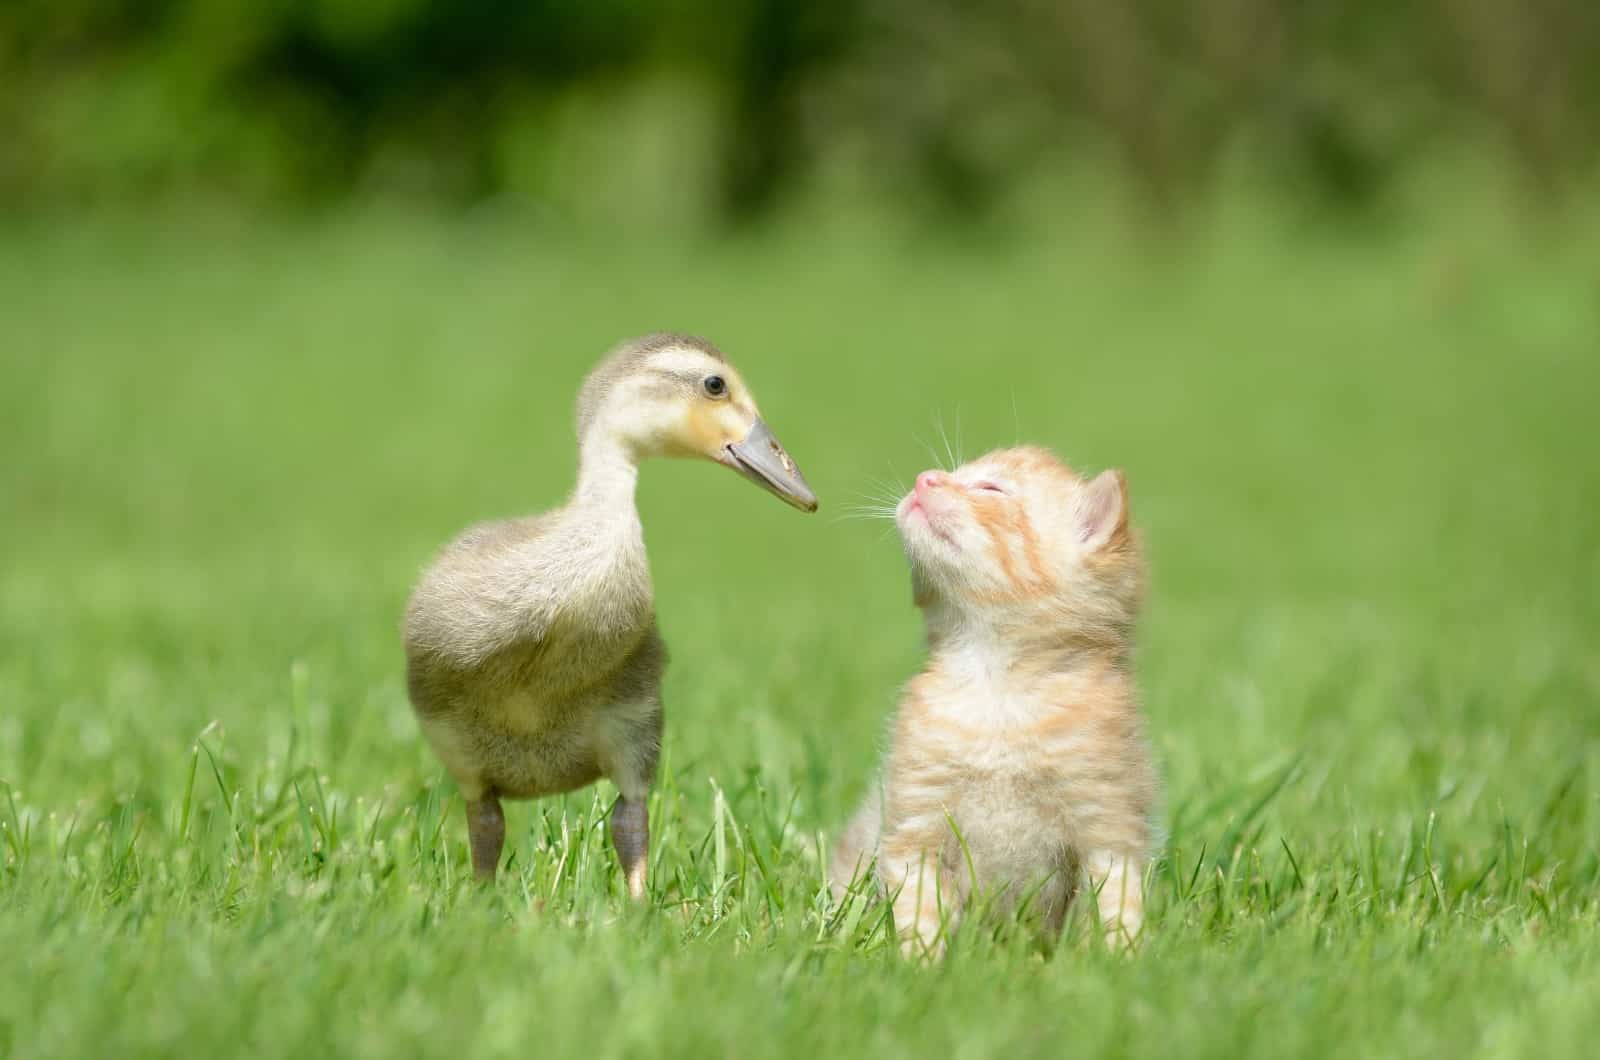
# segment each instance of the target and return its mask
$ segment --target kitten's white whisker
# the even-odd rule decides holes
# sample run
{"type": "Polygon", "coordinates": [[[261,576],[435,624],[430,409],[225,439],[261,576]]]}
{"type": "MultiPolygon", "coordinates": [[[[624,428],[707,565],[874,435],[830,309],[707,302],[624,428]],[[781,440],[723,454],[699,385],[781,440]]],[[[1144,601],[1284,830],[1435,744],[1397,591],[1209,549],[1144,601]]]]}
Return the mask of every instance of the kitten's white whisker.
{"type": "Polygon", "coordinates": [[[871,484],[876,492],[865,499],[882,502],[898,501],[907,491],[894,483],[873,479],[871,484]]]}
{"type": "Polygon", "coordinates": [[[876,492],[860,494],[854,499],[859,504],[865,504],[877,507],[891,507],[896,506],[904,495],[903,493],[893,492],[880,484],[876,492]]]}
{"type": "Polygon", "coordinates": [[[958,465],[955,452],[951,447],[949,437],[944,425],[942,409],[938,415],[937,427],[944,445],[949,464],[942,469],[952,473],[958,465]]]}
{"type": "Polygon", "coordinates": [[[898,502],[889,498],[873,497],[862,497],[860,503],[846,507],[841,515],[833,521],[856,520],[893,520],[898,509],[898,502]]]}

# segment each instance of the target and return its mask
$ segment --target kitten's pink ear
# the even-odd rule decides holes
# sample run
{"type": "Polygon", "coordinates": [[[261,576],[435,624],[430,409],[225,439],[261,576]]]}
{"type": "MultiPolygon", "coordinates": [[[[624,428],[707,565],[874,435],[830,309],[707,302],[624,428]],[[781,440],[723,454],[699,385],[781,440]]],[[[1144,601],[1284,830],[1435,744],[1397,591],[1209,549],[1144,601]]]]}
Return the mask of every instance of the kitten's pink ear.
{"type": "Polygon", "coordinates": [[[1079,538],[1085,551],[1095,551],[1126,535],[1128,529],[1129,511],[1128,494],[1125,475],[1119,470],[1108,470],[1100,474],[1084,487],[1079,496],[1076,514],[1079,538]]]}

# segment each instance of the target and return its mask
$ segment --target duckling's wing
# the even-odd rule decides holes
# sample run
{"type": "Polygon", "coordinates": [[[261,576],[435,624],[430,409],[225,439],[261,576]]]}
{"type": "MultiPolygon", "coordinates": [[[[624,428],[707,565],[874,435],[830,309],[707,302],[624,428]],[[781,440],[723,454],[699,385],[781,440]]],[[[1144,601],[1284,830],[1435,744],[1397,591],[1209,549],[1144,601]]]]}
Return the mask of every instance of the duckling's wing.
{"type": "Polygon", "coordinates": [[[407,655],[414,661],[428,658],[453,669],[469,670],[515,642],[539,643],[548,632],[560,602],[560,549],[555,541],[561,524],[550,516],[483,523],[472,527],[445,547],[423,574],[408,603],[404,633],[407,655]]]}

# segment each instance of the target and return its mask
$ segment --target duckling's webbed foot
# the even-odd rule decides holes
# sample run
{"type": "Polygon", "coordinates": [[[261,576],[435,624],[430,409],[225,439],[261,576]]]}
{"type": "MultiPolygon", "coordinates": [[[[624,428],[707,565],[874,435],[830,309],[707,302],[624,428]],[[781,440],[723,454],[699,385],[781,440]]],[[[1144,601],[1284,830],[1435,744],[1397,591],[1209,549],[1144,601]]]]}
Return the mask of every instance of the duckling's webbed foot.
{"type": "Polygon", "coordinates": [[[501,805],[497,797],[491,793],[478,800],[468,802],[466,806],[469,838],[475,875],[479,881],[494,881],[505,838],[505,822],[501,805]]]}
{"type": "Polygon", "coordinates": [[[645,898],[648,844],[648,817],[646,800],[642,797],[631,799],[624,797],[618,800],[611,814],[611,835],[624,876],[629,896],[636,900],[645,898]]]}

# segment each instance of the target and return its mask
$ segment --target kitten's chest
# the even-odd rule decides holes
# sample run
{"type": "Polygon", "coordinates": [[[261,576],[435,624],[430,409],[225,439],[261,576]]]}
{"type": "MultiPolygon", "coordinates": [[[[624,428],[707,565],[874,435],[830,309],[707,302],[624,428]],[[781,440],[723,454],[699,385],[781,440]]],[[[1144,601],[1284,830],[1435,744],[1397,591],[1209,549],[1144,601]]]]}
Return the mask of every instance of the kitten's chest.
{"type": "Polygon", "coordinates": [[[1059,846],[1062,812],[1075,801],[1079,775],[1089,763],[1078,741],[1041,730],[1041,718],[1050,716],[1049,705],[1027,690],[1002,685],[972,686],[932,707],[928,722],[913,738],[913,759],[928,768],[921,775],[940,789],[940,802],[965,837],[970,851],[985,871],[1020,878],[1032,872],[1040,851],[1059,846]]]}
{"type": "Polygon", "coordinates": [[[1060,712],[1047,689],[1005,671],[972,667],[960,672],[939,672],[912,689],[916,708],[937,729],[947,730],[951,737],[965,742],[971,751],[1007,759],[1027,750],[1034,729],[1060,712]]]}
{"type": "Polygon", "coordinates": [[[1003,804],[1034,806],[1060,798],[1060,789],[1085,768],[1093,768],[1094,740],[1086,714],[1056,686],[1012,679],[1009,674],[978,673],[926,683],[912,699],[914,721],[902,726],[901,735],[917,761],[927,763],[978,799],[1003,804]]]}

